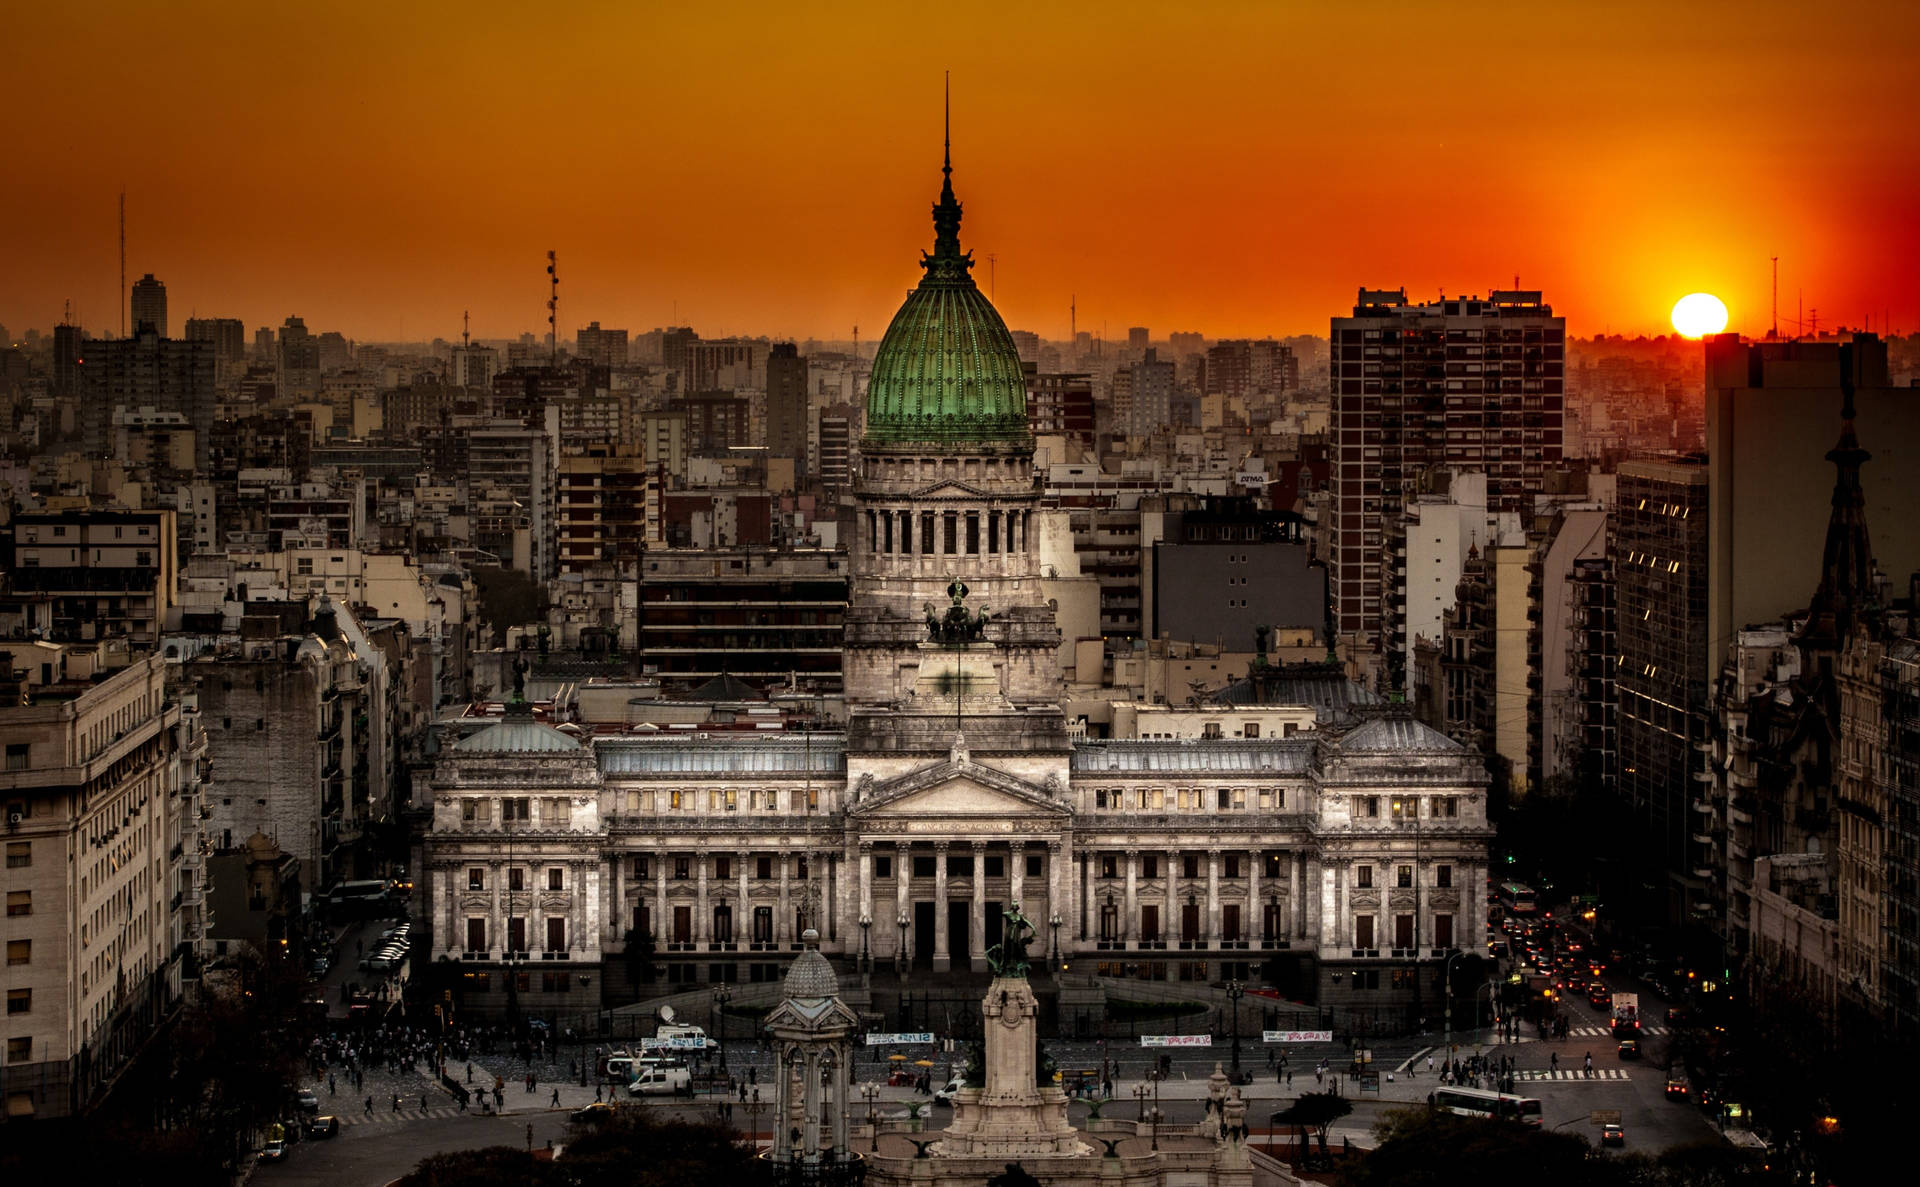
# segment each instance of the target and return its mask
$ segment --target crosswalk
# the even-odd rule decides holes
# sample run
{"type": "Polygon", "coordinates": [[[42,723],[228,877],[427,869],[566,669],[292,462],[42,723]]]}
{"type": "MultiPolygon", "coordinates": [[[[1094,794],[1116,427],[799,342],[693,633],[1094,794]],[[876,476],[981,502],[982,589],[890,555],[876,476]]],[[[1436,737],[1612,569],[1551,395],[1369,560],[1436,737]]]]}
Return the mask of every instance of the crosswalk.
{"type": "Polygon", "coordinates": [[[1517,1070],[1514,1074],[1519,1081],[1587,1082],[1597,1081],[1618,1081],[1630,1079],[1625,1071],[1617,1068],[1595,1069],[1590,1075],[1575,1067],[1557,1070],[1535,1069],[1517,1070]]]}
{"type": "MultiPolygon", "coordinates": [[[[386,1125],[399,1124],[465,1115],[456,1105],[437,1106],[422,1110],[416,1107],[403,1107],[398,1111],[392,1111],[390,1104],[383,1108],[376,1101],[376,1109],[371,1113],[361,1110],[341,1112],[337,1115],[342,1128],[367,1124],[386,1125]]],[[[469,1110],[465,1112],[477,1114],[477,1110],[469,1110]]]]}
{"type": "MultiPolygon", "coordinates": [[[[1569,1037],[1593,1037],[1612,1036],[1610,1027],[1594,1026],[1577,1026],[1569,1028],[1569,1037]]],[[[1642,1036],[1662,1036],[1668,1033],[1668,1028],[1663,1026],[1643,1026],[1638,1033],[1642,1036]]]]}

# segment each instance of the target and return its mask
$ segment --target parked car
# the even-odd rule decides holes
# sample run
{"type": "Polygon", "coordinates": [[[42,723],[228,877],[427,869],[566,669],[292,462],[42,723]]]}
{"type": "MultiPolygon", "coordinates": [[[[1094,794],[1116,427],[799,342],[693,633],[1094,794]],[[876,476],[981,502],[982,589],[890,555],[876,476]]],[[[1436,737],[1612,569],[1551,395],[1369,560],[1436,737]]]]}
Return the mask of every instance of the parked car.
{"type": "Polygon", "coordinates": [[[338,1118],[332,1115],[320,1115],[308,1119],[303,1127],[308,1138],[331,1138],[338,1135],[340,1124],[338,1118]]]}
{"type": "Polygon", "coordinates": [[[260,1155],[260,1161],[272,1161],[276,1162],[284,1159],[288,1151],[287,1143],[279,1138],[267,1142],[262,1149],[260,1155]]]}
{"type": "Polygon", "coordinates": [[[317,1114],[319,1107],[319,1100],[316,1092],[310,1089],[301,1089],[297,1094],[297,1102],[301,1111],[309,1115],[317,1114]]]}
{"type": "Polygon", "coordinates": [[[615,1114],[614,1105],[603,1101],[593,1103],[569,1113],[569,1121],[578,1124],[598,1124],[612,1119],[615,1114]]]}

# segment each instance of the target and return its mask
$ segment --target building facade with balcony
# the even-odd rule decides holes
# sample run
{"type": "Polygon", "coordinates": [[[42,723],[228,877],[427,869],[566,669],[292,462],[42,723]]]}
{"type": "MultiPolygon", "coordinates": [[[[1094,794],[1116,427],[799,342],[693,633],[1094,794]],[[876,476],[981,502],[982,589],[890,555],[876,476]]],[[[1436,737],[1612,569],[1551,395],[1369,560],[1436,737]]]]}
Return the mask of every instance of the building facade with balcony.
{"type": "Polygon", "coordinates": [[[206,748],[197,713],[168,692],[166,661],[151,654],[116,668],[96,666],[97,654],[38,653],[39,670],[18,668],[14,654],[0,650],[0,742],[6,761],[0,773],[6,914],[0,921],[7,1011],[1,1016],[0,1126],[82,1113],[105,1092],[182,1000],[186,984],[197,978],[208,924],[201,798],[206,748]]]}

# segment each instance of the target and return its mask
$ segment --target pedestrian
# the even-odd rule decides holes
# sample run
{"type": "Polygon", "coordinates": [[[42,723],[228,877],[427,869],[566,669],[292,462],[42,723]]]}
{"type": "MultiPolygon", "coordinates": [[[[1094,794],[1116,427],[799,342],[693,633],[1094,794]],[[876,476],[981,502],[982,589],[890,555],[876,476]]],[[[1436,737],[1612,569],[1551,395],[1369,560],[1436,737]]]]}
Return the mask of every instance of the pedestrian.
{"type": "Polygon", "coordinates": [[[1276,1053],[1270,1049],[1267,1052],[1267,1065],[1270,1070],[1274,1069],[1276,1064],[1276,1053]]]}
{"type": "Polygon", "coordinates": [[[1435,1064],[1433,1056],[1430,1053],[1427,1057],[1427,1066],[1430,1073],[1433,1073],[1435,1064]]]}
{"type": "Polygon", "coordinates": [[[1550,1053],[1550,1069],[1557,1074],[1557,1060],[1558,1062],[1557,1052],[1550,1053]]]}
{"type": "Polygon", "coordinates": [[[373,1109],[373,1101],[371,1096],[367,1096],[365,1100],[365,1112],[370,1115],[373,1109]]]}
{"type": "Polygon", "coordinates": [[[337,1095],[335,1078],[333,1074],[329,1072],[328,1079],[329,1095],[337,1095]]]}
{"type": "Polygon", "coordinates": [[[551,1104],[554,1107],[559,1107],[561,1102],[559,1093],[556,1086],[552,1091],[551,1104]]]}
{"type": "Polygon", "coordinates": [[[401,1097],[397,1094],[392,1095],[392,1111],[396,1113],[400,1110],[401,1097]]]}
{"type": "Polygon", "coordinates": [[[747,1086],[745,1082],[741,1081],[738,1087],[738,1091],[739,1101],[744,1104],[747,1099],[747,1086]]]}
{"type": "Polygon", "coordinates": [[[1292,1078],[1293,1074],[1290,1068],[1285,1071],[1287,1091],[1291,1092],[1292,1078]]]}
{"type": "Polygon", "coordinates": [[[1590,1052],[1585,1054],[1584,1069],[1584,1075],[1588,1077],[1592,1077],[1592,1057],[1590,1052]]]}
{"type": "Polygon", "coordinates": [[[597,1103],[602,1101],[602,1086],[596,1082],[594,1100],[597,1103]]]}

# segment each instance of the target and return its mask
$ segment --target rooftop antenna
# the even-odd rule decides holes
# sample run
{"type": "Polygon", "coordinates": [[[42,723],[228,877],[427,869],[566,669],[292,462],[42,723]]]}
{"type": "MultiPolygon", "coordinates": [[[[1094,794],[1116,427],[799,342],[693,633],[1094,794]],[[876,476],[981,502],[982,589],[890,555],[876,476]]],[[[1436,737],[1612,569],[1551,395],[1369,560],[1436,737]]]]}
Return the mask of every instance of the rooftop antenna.
{"type": "Polygon", "coordinates": [[[1770,339],[1777,340],[1779,336],[1778,331],[1778,255],[1771,257],[1772,273],[1772,298],[1770,339]]]}
{"type": "Polygon", "coordinates": [[[470,311],[463,311],[463,331],[462,336],[464,349],[470,347],[470,311]]]}
{"type": "Polygon", "coordinates": [[[861,358],[858,337],[858,327],[856,323],[852,328],[854,361],[857,371],[857,365],[861,358]]]}
{"type": "Polygon", "coordinates": [[[550,357],[552,365],[557,366],[557,321],[558,293],[557,260],[556,252],[550,249],[547,253],[547,271],[550,283],[550,294],[547,304],[549,327],[549,335],[550,357]]]}
{"type": "Polygon", "coordinates": [[[1070,293],[1070,343],[1077,341],[1077,296],[1070,293]]]}
{"type": "Polygon", "coordinates": [[[990,301],[995,300],[997,275],[997,256],[990,252],[987,256],[990,267],[990,301]]]}
{"type": "Polygon", "coordinates": [[[123,184],[119,196],[119,296],[117,302],[119,309],[119,337],[124,339],[126,335],[126,320],[129,297],[126,284],[125,248],[126,244],[125,227],[125,189],[123,184]]]}

